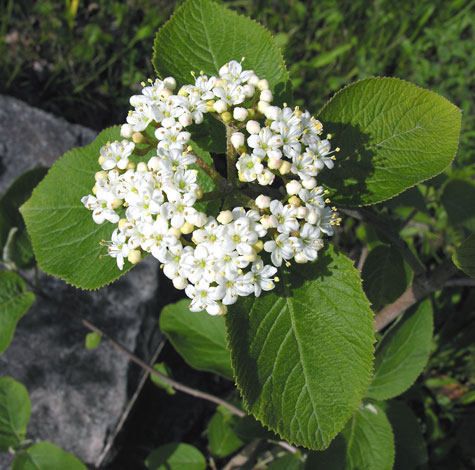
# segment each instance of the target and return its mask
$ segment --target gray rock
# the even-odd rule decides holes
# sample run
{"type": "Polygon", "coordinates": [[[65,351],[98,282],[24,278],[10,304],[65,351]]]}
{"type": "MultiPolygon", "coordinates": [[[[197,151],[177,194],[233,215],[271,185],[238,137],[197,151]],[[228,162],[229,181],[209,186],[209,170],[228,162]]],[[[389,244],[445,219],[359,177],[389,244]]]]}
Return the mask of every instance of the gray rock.
{"type": "MultiPolygon", "coordinates": [[[[84,317],[96,324],[131,350],[136,350],[138,341],[155,342],[156,337],[143,338],[142,322],[157,314],[157,264],[150,258],[141,263],[130,273],[113,284],[95,292],[85,292],[74,289],[61,280],[40,273],[40,282],[47,295],[55,299],[54,303],[37,296],[35,303],[19,324],[10,348],[0,357],[0,376],[10,376],[24,384],[28,389],[32,405],[32,414],[28,429],[28,437],[37,440],[48,440],[88,463],[94,463],[100,454],[109,432],[114,428],[128,400],[128,379],[132,376],[137,381],[137,370],[129,371],[130,362],[125,356],[103,341],[97,349],[89,351],[84,348],[84,340],[88,330],[75,317],[84,317]]],[[[75,146],[88,144],[94,137],[94,131],[64,121],[12,98],[0,96],[0,154],[3,171],[0,175],[0,190],[5,190],[12,180],[28,169],[40,165],[50,165],[67,150],[75,146]]],[[[11,458],[6,454],[0,454],[0,470],[9,469],[11,458]]],[[[141,351],[154,349],[141,345],[141,351]]]]}

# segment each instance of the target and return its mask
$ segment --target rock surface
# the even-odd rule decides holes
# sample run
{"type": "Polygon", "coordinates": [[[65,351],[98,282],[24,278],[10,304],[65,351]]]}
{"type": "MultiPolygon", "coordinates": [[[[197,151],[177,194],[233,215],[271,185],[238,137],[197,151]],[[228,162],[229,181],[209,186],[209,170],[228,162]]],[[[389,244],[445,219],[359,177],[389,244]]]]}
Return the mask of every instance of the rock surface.
{"type": "MultiPolygon", "coordinates": [[[[58,279],[40,273],[41,286],[48,295],[55,299],[55,303],[39,297],[19,324],[10,347],[0,358],[0,376],[10,376],[24,384],[29,392],[32,405],[32,414],[28,429],[28,438],[50,441],[88,463],[94,463],[101,453],[108,433],[114,428],[128,400],[129,359],[104,342],[95,350],[87,351],[83,344],[88,330],[66,312],[89,319],[132,350],[136,349],[142,321],[157,313],[157,264],[150,258],[141,263],[130,273],[112,285],[95,292],[85,292],[74,289],[58,279]]],[[[4,191],[15,178],[28,169],[41,165],[49,166],[71,147],[90,144],[96,133],[79,125],[73,125],[12,98],[0,96],[0,192],[4,191]]],[[[0,452],[0,470],[10,469],[11,456],[0,452]]],[[[158,338],[149,337],[152,343],[158,338]]],[[[132,375],[137,378],[136,370],[132,375]]],[[[143,342],[143,330],[140,337],[143,342]]]]}

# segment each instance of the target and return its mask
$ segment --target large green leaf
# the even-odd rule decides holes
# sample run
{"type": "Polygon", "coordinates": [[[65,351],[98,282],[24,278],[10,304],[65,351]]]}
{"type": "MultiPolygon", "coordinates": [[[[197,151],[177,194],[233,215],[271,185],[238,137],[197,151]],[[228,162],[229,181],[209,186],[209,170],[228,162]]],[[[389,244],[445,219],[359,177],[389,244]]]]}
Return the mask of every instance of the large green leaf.
{"type": "Polygon", "coordinates": [[[419,424],[416,417],[410,408],[401,401],[393,400],[381,403],[382,408],[384,409],[393,429],[395,441],[395,459],[394,470],[413,470],[418,468],[427,463],[428,459],[426,444],[419,424]]]}
{"type": "Polygon", "coordinates": [[[147,458],[145,463],[148,469],[153,470],[181,470],[185,469],[190,470],[206,470],[206,462],[205,458],[199,450],[189,444],[181,443],[171,443],[160,447],[151,453],[147,458]]]}
{"type": "Polygon", "coordinates": [[[279,458],[272,462],[267,468],[269,470],[304,470],[304,464],[301,460],[300,455],[299,455],[289,453],[279,458]]]}
{"type": "Polygon", "coordinates": [[[213,455],[220,457],[225,457],[232,453],[243,445],[243,441],[237,436],[233,429],[233,424],[237,421],[237,417],[233,415],[226,409],[218,409],[209,422],[207,430],[209,444],[209,448],[213,455]]]}
{"type": "Polygon", "coordinates": [[[378,406],[371,404],[359,409],[345,427],[341,435],[333,442],[328,450],[323,452],[312,452],[308,457],[306,464],[306,470],[322,469],[327,470],[392,470],[395,452],[394,447],[394,438],[391,426],[383,410],[378,406]]]}
{"type": "Polygon", "coordinates": [[[86,466],[75,457],[56,446],[48,442],[40,442],[33,445],[24,451],[18,454],[12,465],[12,470],[87,470],[86,466]]]}
{"type": "Polygon", "coordinates": [[[27,311],[35,299],[35,295],[31,292],[26,290],[25,282],[16,274],[11,272],[0,271],[0,354],[4,352],[9,345],[13,337],[16,326],[18,322],[27,311]]]}
{"type": "Polygon", "coordinates": [[[242,299],[231,307],[226,317],[232,361],[236,379],[246,407],[254,416],[289,442],[314,449],[326,448],[361,402],[361,398],[370,380],[373,351],[373,321],[369,303],[361,288],[361,281],[351,261],[329,245],[315,263],[295,266],[289,271],[281,270],[282,277],[275,290],[258,298],[250,296],[242,299]]]}
{"type": "Polygon", "coordinates": [[[441,201],[447,213],[450,224],[459,229],[464,229],[469,232],[475,232],[475,186],[468,181],[455,179],[451,181],[445,186],[441,199],[441,201]]]}
{"type": "Polygon", "coordinates": [[[472,278],[475,277],[475,234],[472,234],[465,240],[462,243],[455,251],[453,257],[453,261],[456,266],[463,271],[472,278]]]}
{"type": "Polygon", "coordinates": [[[15,447],[24,440],[26,431],[26,426],[29,420],[31,411],[31,405],[26,388],[20,383],[9,377],[0,377],[0,451],[6,451],[11,447],[15,447]]]}
{"type": "Polygon", "coordinates": [[[15,265],[21,268],[25,268],[31,266],[34,261],[34,255],[30,239],[27,233],[23,219],[19,211],[20,206],[29,198],[34,188],[46,174],[48,168],[40,167],[26,172],[16,179],[0,199],[0,249],[5,250],[5,245],[8,239],[11,229],[16,230],[10,245],[8,256],[15,265]]]}
{"type": "Polygon", "coordinates": [[[381,400],[392,398],[402,393],[414,383],[426,364],[430,354],[433,328],[433,314],[430,300],[426,299],[408,311],[384,336],[378,344],[375,355],[375,370],[373,380],[366,394],[368,397],[381,400]]]}
{"type": "Polygon", "coordinates": [[[318,117],[322,121],[325,131],[334,135],[334,145],[340,147],[334,170],[322,172],[320,182],[334,190],[332,201],[350,205],[365,205],[377,203],[392,197],[411,187],[440,173],[451,163],[457,151],[461,122],[461,111],[447,100],[432,92],[395,78],[368,78],[350,85],[339,92],[325,105],[318,117]]]}
{"type": "Polygon", "coordinates": [[[200,312],[191,312],[188,307],[190,300],[182,300],[174,304],[167,305],[162,311],[160,317],[160,328],[167,336],[175,348],[190,366],[200,370],[210,371],[232,380],[233,376],[230,359],[230,354],[226,344],[226,329],[223,317],[210,315],[204,311],[200,312]]]}
{"type": "Polygon", "coordinates": [[[408,282],[403,259],[398,249],[391,247],[381,245],[370,251],[362,270],[363,287],[368,298],[372,303],[376,311],[384,305],[392,302],[402,295],[406,288],[408,282]]]}

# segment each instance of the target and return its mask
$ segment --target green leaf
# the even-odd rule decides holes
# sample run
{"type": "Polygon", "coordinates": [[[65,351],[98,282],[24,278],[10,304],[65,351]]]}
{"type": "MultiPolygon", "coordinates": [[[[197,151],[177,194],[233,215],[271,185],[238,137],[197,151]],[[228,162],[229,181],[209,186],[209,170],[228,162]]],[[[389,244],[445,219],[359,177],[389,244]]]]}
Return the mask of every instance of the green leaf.
{"type": "Polygon", "coordinates": [[[320,255],[316,262],[295,266],[289,271],[281,270],[281,280],[275,290],[258,298],[246,297],[230,307],[226,318],[232,361],[236,379],[247,409],[265,425],[291,443],[314,449],[326,448],[358,406],[370,380],[374,337],[372,313],[361,287],[361,281],[351,261],[329,245],[320,255]]]}
{"type": "Polygon", "coordinates": [[[33,445],[26,450],[17,455],[12,465],[12,470],[87,470],[86,466],[75,457],[56,446],[48,442],[40,442],[33,445]]]}
{"type": "Polygon", "coordinates": [[[267,468],[269,470],[304,470],[304,464],[301,460],[299,455],[289,453],[284,456],[278,459],[271,463],[267,468]]]}
{"type": "Polygon", "coordinates": [[[396,450],[395,451],[395,459],[394,470],[411,470],[416,469],[428,462],[428,458],[426,444],[416,417],[410,408],[402,402],[395,400],[380,403],[386,413],[391,424],[394,434],[396,450]]]}
{"type": "Polygon", "coordinates": [[[174,347],[189,365],[195,369],[209,371],[215,373],[231,380],[233,379],[233,372],[231,367],[230,356],[226,343],[226,329],[223,317],[210,315],[204,311],[200,312],[191,312],[188,307],[190,300],[182,300],[174,304],[167,305],[162,311],[160,317],[160,328],[166,335],[174,347]]]}
{"type": "Polygon", "coordinates": [[[379,310],[383,305],[391,303],[403,294],[408,284],[403,259],[398,249],[391,247],[381,245],[371,250],[364,264],[362,272],[363,286],[365,292],[368,298],[372,303],[375,310],[379,310]]]}
{"type": "Polygon", "coordinates": [[[35,295],[31,292],[26,290],[25,282],[17,274],[10,272],[0,271],[0,354],[4,352],[11,343],[17,323],[27,311],[35,299],[35,295]]]}
{"type": "Polygon", "coordinates": [[[95,332],[91,332],[86,335],[85,345],[86,349],[94,349],[99,345],[101,340],[101,336],[99,333],[95,332]]]}
{"type": "Polygon", "coordinates": [[[251,415],[246,415],[246,416],[236,421],[233,427],[234,431],[239,438],[245,441],[249,441],[255,439],[265,439],[278,440],[279,438],[276,434],[269,430],[265,428],[251,415]]]}
{"type": "MultiPolygon", "coordinates": [[[[243,67],[248,70],[253,69],[260,78],[267,79],[274,94],[276,104],[291,100],[291,95],[289,78],[281,53],[274,43],[271,34],[257,22],[236,13],[210,0],[188,0],[177,10],[169,21],[158,31],[154,46],[153,64],[158,75],[162,77],[172,75],[180,85],[189,83],[192,79],[191,72],[199,73],[201,71],[208,75],[217,75],[220,67],[231,60],[239,61],[244,57],[243,67]]],[[[206,116],[205,121],[196,130],[199,134],[192,133],[193,139],[206,149],[218,153],[225,153],[225,127],[210,116],[206,116]]]]}
{"type": "Polygon", "coordinates": [[[233,429],[233,423],[237,421],[236,417],[228,413],[224,413],[218,410],[213,416],[210,421],[207,429],[209,444],[209,448],[213,455],[221,458],[229,455],[242,446],[243,442],[235,433],[233,429]]]}
{"type": "Polygon", "coordinates": [[[468,181],[455,179],[451,181],[445,186],[441,199],[441,201],[447,213],[450,224],[459,229],[464,229],[470,232],[475,232],[475,186],[468,181]]]}
{"type": "Polygon", "coordinates": [[[426,299],[411,309],[386,333],[376,347],[374,378],[365,396],[380,400],[392,398],[404,392],[413,384],[425,366],[430,355],[433,327],[433,314],[430,300],[426,299]]]}
{"type": "Polygon", "coordinates": [[[31,405],[26,388],[20,383],[9,377],[0,377],[0,451],[8,451],[9,447],[15,447],[25,439],[26,427],[30,417],[31,409],[31,405]]]}
{"type": "Polygon", "coordinates": [[[395,78],[368,78],[350,85],[339,92],[324,106],[319,115],[325,131],[334,135],[333,145],[341,148],[333,170],[322,172],[319,182],[334,190],[332,201],[348,205],[365,205],[374,204],[390,198],[415,185],[440,173],[451,163],[457,151],[461,122],[461,111],[447,100],[432,92],[395,78]]]}
{"type": "Polygon", "coordinates": [[[19,211],[20,206],[29,198],[34,188],[46,174],[48,168],[38,167],[24,173],[16,179],[0,199],[0,249],[4,250],[9,234],[12,229],[16,229],[9,251],[9,261],[13,262],[17,267],[24,268],[31,267],[34,262],[34,255],[30,239],[26,230],[24,221],[19,211]]]}
{"type": "MultiPolygon", "coordinates": [[[[154,374],[150,374],[150,377],[153,383],[160,388],[164,389],[169,395],[174,395],[176,392],[172,386],[167,383],[162,379],[154,374]]],[[[171,376],[169,369],[166,364],[162,362],[163,363],[158,363],[153,366],[155,370],[156,370],[163,375],[167,377],[171,376]]]]}
{"type": "Polygon", "coordinates": [[[355,470],[359,469],[370,470],[392,470],[395,452],[394,447],[394,438],[391,426],[384,412],[379,406],[371,404],[359,409],[345,427],[341,435],[331,445],[327,451],[321,452],[312,452],[308,457],[306,464],[306,470],[322,469],[329,470],[355,470]]]}
{"type": "Polygon", "coordinates": [[[473,278],[475,277],[475,234],[471,234],[456,250],[452,258],[454,263],[457,267],[463,271],[468,275],[473,278]]]}
{"type": "Polygon", "coordinates": [[[160,447],[151,453],[147,458],[145,463],[148,469],[153,470],[182,470],[186,468],[188,470],[206,470],[206,462],[205,458],[199,450],[189,444],[181,443],[171,443],[160,447]]]}
{"type": "Polygon", "coordinates": [[[94,223],[91,214],[80,201],[83,196],[90,194],[95,182],[94,174],[101,169],[97,162],[101,147],[109,141],[120,139],[120,128],[116,126],[102,131],[93,143],[88,146],[71,150],[55,163],[46,176],[33,192],[32,196],[21,208],[32,242],[39,266],[47,273],[61,278],[72,285],[86,289],[96,289],[115,280],[133,266],[127,260],[123,272],[118,269],[115,259],[106,256],[100,260],[99,256],[107,254],[107,250],[99,244],[102,239],[109,240],[115,226],[109,222],[99,225],[94,223]]]}

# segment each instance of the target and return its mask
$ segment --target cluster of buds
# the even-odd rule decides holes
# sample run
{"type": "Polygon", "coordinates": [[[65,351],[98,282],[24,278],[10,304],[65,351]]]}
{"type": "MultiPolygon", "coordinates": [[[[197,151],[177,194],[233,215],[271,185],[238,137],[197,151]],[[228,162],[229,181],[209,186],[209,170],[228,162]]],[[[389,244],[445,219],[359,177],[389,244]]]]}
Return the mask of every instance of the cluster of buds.
{"type": "Polygon", "coordinates": [[[333,235],[333,226],[340,224],[335,209],[328,207],[327,191],[317,185],[316,175],[325,168],[332,169],[334,157],[330,151],[329,136],[322,140],[322,125],[306,111],[271,105],[273,98],[267,80],[259,78],[253,71],[243,70],[240,62],[232,61],[220,68],[218,77],[201,74],[191,84],[183,85],[175,95],[176,82],[172,77],[143,84],[142,94],[132,96],[130,101],[133,108],[121,130],[122,141],[110,142],[100,150],[99,163],[101,170],[96,173],[92,194],[82,197],[82,202],[91,212],[95,223],[109,222],[116,225],[109,241],[103,241],[109,256],[115,258],[119,269],[123,269],[126,260],[135,265],[147,252],[159,260],[166,276],[170,278],[177,289],[184,289],[190,300],[191,311],[205,310],[212,315],[225,314],[227,305],[233,304],[239,296],[258,295],[275,287],[277,268],[291,262],[304,263],[315,260],[323,244],[322,235],[333,235]],[[206,113],[226,124],[228,139],[228,189],[226,195],[243,204],[211,215],[195,208],[198,201],[208,199],[198,184],[198,167],[220,182],[226,181],[193,151],[190,132],[184,130],[191,124],[201,124],[206,113]]]}

